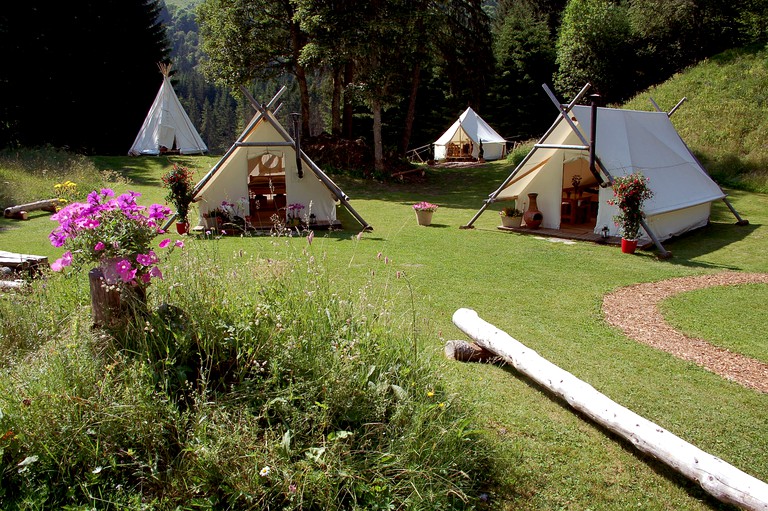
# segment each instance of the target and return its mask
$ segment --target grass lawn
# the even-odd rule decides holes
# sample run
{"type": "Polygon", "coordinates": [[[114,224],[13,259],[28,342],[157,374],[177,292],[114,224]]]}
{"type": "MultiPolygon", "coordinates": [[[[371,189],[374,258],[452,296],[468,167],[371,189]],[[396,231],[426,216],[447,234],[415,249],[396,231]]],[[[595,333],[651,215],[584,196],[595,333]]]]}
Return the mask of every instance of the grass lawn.
{"type": "MultiPolygon", "coordinates": [[[[454,363],[441,358],[444,341],[464,337],[450,320],[457,308],[473,308],[485,319],[618,402],[708,452],[761,479],[768,482],[768,397],[727,381],[696,366],[634,342],[604,323],[601,312],[602,296],[619,286],[724,270],[768,272],[767,232],[768,196],[731,191],[730,201],[751,225],[739,228],[723,203],[715,204],[710,227],[665,245],[675,257],[661,262],[650,251],[626,256],[618,248],[585,243],[568,244],[498,231],[500,205],[495,205],[476,222],[473,230],[460,230],[511,169],[506,162],[495,162],[479,168],[429,171],[423,183],[411,184],[361,182],[341,176],[333,177],[374,230],[358,237],[358,223],[344,211],[339,214],[346,230],[332,233],[318,232],[309,250],[342,278],[350,293],[358,293],[370,280],[372,272],[399,271],[404,277],[388,283],[398,287],[391,309],[401,323],[403,343],[409,343],[415,330],[420,349],[432,352],[448,386],[474,406],[494,441],[515,461],[515,473],[507,474],[509,487],[492,496],[492,509],[606,509],[684,510],[727,509],[698,487],[580,416],[508,367],[454,363]],[[417,226],[411,204],[424,200],[440,205],[430,227],[417,226]]],[[[738,290],[704,290],[672,313],[682,327],[721,345],[765,360],[765,328],[733,329],[744,317],[765,318],[765,288],[755,285],[738,290]]],[[[305,238],[281,239],[261,236],[189,242],[191,250],[209,250],[214,243],[222,265],[256,264],[260,258],[280,258],[306,249],[305,238]]],[[[165,158],[97,157],[95,164],[128,178],[132,183],[115,185],[118,190],[132,189],[142,193],[141,204],[163,200],[160,176],[169,166],[165,158]]],[[[49,245],[46,237],[54,225],[43,212],[24,222],[0,219],[0,249],[56,257],[61,253],[49,245]]],[[[217,158],[173,158],[195,170],[199,179],[217,158]]]]}

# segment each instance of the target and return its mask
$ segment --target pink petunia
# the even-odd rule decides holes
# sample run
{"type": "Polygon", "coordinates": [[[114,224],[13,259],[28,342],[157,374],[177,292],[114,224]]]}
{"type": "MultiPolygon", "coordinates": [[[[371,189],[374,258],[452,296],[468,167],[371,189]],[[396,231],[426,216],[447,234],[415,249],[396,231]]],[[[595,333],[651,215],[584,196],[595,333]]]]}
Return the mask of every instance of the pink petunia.
{"type": "Polygon", "coordinates": [[[72,251],[66,251],[62,256],[60,260],[63,267],[64,266],[69,266],[72,264],[73,256],[71,252],[72,251]]]}
{"type": "Polygon", "coordinates": [[[159,267],[155,266],[150,270],[149,275],[152,277],[156,278],[163,279],[163,275],[159,267]]]}
{"type": "Polygon", "coordinates": [[[124,273],[130,272],[132,268],[132,266],[129,260],[127,259],[123,259],[117,262],[115,267],[116,271],[122,275],[124,273]]]}
{"type": "Polygon", "coordinates": [[[98,252],[99,251],[101,251],[105,249],[105,245],[103,242],[99,241],[94,247],[94,250],[98,252]]]}
{"type": "Polygon", "coordinates": [[[151,279],[151,275],[149,274],[141,274],[140,278],[143,283],[148,284],[150,283],[151,279]]]}
{"type": "Polygon", "coordinates": [[[182,248],[184,247],[184,242],[181,240],[177,240],[174,244],[175,247],[182,248]]]}
{"type": "Polygon", "coordinates": [[[163,249],[165,248],[170,244],[171,240],[170,238],[165,238],[167,239],[163,239],[159,244],[159,248],[163,249]]]}
{"type": "Polygon", "coordinates": [[[145,266],[149,266],[154,263],[156,258],[152,258],[152,253],[148,254],[138,254],[136,257],[137,262],[142,265],[145,266]]]}
{"type": "Polygon", "coordinates": [[[120,276],[123,282],[129,282],[133,281],[136,275],[137,271],[136,269],[131,269],[129,270],[124,272],[120,272],[120,276]]]}
{"type": "Polygon", "coordinates": [[[50,268],[51,266],[52,271],[58,272],[63,270],[63,267],[61,263],[61,259],[57,259],[57,260],[52,263],[51,262],[50,268]]]}

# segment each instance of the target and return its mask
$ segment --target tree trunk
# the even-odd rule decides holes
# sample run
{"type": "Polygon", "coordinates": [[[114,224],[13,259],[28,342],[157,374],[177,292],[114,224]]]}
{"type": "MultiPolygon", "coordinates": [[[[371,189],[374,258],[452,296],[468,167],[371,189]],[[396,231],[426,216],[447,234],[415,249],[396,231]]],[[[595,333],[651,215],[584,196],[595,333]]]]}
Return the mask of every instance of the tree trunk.
{"type": "Polygon", "coordinates": [[[295,71],[300,93],[300,104],[302,125],[301,128],[303,137],[311,136],[310,129],[310,99],[307,82],[305,69],[299,62],[300,53],[306,42],[306,38],[302,33],[298,23],[292,21],[290,28],[292,53],[294,61],[295,71]]]}
{"type": "Polygon", "coordinates": [[[572,407],[607,429],[627,440],[639,450],[663,462],[698,484],[708,493],[723,502],[734,504],[748,510],[768,511],[768,484],[753,477],[686,442],[668,431],[614,402],[588,384],[548,361],[507,334],[479,318],[476,312],[468,309],[459,309],[454,314],[453,323],[485,349],[501,357],[519,371],[567,402],[572,407]]]}
{"type": "Polygon", "coordinates": [[[341,136],[342,131],[341,122],[341,103],[343,83],[342,82],[342,72],[340,68],[335,68],[333,74],[333,87],[331,111],[332,117],[332,134],[335,136],[341,136]]]}
{"type": "MultiPolygon", "coordinates": [[[[342,132],[344,137],[351,139],[353,134],[353,108],[351,94],[344,93],[343,98],[343,125],[342,132]]],[[[344,72],[344,86],[351,84],[354,77],[354,65],[351,63],[347,63],[344,72]]]]}
{"type": "Polygon", "coordinates": [[[420,63],[414,66],[412,74],[411,87],[408,110],[406,115],[404,129],[401,141],[401,155],[405,155],[407,153],[410,142],[410,138],[412,133],[412,129],[415,118],[416,110],[417,95],[420,82],[420,72],[421,68],[420,63]]]}
{"type": "Polygon", "coordinates": [[[377,99],[372,101],[373,125],[374,154],[375,164],[375,169],[381,173],[384,169],[382,131],[381,102],[377,99]]]}

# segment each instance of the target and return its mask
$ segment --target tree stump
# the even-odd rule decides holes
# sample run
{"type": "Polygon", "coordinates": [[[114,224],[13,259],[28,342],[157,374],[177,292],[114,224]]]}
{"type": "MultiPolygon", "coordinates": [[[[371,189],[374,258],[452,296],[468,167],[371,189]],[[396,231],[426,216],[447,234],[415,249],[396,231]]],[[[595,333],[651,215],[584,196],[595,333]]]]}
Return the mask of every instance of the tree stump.
{"type": "Polygon", "coordinates": [[[94,328],[106,328],[110,329],[126,327],[132,319],[146,311],[147,307],[146,296],[146,288],[142,286],[127,286],[120,283],[111,286],[106,282],[102,269],[98,267],[89,271],[89,279],[93,324],[94,328]]]}

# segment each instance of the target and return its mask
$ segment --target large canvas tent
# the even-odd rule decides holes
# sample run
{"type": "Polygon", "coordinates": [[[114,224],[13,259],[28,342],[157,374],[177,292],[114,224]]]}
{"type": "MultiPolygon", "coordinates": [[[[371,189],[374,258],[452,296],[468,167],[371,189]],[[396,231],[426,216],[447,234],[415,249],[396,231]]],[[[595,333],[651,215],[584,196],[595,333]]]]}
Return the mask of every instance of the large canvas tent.
{"type": "Polygon", "coordinates": [[[128,154],[133,156],[146,155],[158,155],[162,153],[203,154],[209,150],[198,133],[181,104],[171,84],[169,76],[170,65],[159,65],[163,77],[163,81],[152,105],[130,149],[128,154]]]}
{"type": "Polygon", "coordinates": [[[600,108],[575,105],[576,100],[569,105],[558,105],[562,112],[547,132],[496,191],[491,194],[485,205],[466,227],[470,226],[491,201],[517,200],[519,208],[525,210],[530,203],[529,194],[535,193],[537,205],[543,216],[542,228],[559,229],[568,223],[581,223],[598,235],[619,236],[618,229],[613,220],[618,208],[607,203],[614,196],[610,184],[613,178],[639,171],[648,178],[654,197],[644,204],[645,225],[641,235],[654,241],[663,250],[659,242],[705,225],[709,222],[711,202],[725,198],[725,194],[709,176],[676,131],[667,113],[600,108]],[[590,147],[594,149],[597,176],[590,171],[590,147]],[[592,130],[593,114],[596,120],[594,134],[592,130]],[[580,215],[573,212],[577,207],[580,215]]]}
{"type": "Polygon", "coordinates": [[[502,137],[469,106],[444,134],[440,136],[434,144],[434,156],[436,160],[444,160],[448,158],[469,158],[478,159],[480,155],[480,146],[482,142],[483,160],[495,160],[503,158],[506,152],[506,140],[502,137]]]}
{"type": "Polygon", "coordinates": [[[206,213],[220,207],[223,202],[234,204],[239,216],[248,217],[253,227],[260,228],[270,228],[276,220],[285,221],[288,206],[300,204],[303,208],[299,212],[300,218],[311,226],[324,227],[341,225],[336,216],[336,202],[341,203],[361,224],[365,230],[371,228],[351,206],[346,195],[301,149],[276,118],[271,108],[280,93],[268,105],[262,106],[249,97],[257,112],[230,149],[196,186],[193,193],[200,215],[200,223],[205,223],[206,213]]]}

